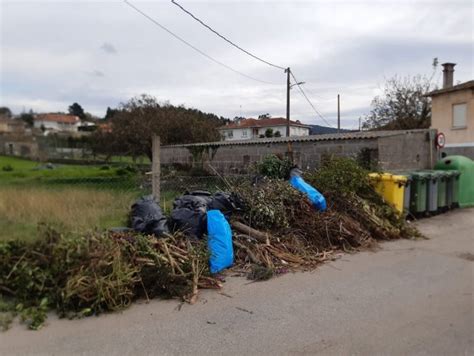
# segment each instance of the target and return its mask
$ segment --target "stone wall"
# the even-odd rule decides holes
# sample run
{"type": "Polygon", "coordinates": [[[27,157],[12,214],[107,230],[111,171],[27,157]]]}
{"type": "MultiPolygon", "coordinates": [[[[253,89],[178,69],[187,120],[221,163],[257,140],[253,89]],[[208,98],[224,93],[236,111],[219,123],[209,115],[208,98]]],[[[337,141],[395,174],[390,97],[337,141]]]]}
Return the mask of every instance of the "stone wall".
{"type": "MultiPolygon", "coordinates": [[[[387,170],[414,169],[425,169],[430,168],[430,149],[429,130],[416,130],[412,131],[398,131],[374,133],[355,133],[331,135],[312,136],[305,139],[295,139],[252,140],[247,143],[241,141],[237,143],[225,142],[217,142],[205,144],[166,146],[161,147],[161,164],[206,168],[209,164],[222,174],[242,174],[247,173],[253,164],[263,159],[267,155],[274,154],[284,157],[288,151],[288,147],[290,143],[295,163],[303,169],[317,168],[325,156],[347,156],[361,159],[373,166],[377,165],[381,168],[387,170]],[[321,139],[325,136],[331,137],[321,139]]],[[[433,147],[432,157],[434,162],[438,154],[433,147]]]]}

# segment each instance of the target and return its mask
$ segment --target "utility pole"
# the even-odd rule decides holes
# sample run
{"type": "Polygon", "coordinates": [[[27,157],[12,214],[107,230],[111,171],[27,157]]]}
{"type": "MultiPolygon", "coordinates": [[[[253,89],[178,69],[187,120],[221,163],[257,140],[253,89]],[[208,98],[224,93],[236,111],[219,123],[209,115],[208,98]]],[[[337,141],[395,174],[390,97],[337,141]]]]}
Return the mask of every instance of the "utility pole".
{"type": "Polygon", "coordinates": [[[287,122],[286,129],[286,136],[289,137],[290,135],[290,88],[290,67],[288,67],[285,71],[287,74],[287,98],[286,117],[287,122]]]}
{"type": "Polygon", "coordinates": [[[338,93],[337,98],[337,129],[338,131],[336,132],[340,133],[340,96],[338,93]]]}
{"type": "Polygon", "coordinates": [[[359,117],[359,131],[361,131],[361,117],[359,117]]]}

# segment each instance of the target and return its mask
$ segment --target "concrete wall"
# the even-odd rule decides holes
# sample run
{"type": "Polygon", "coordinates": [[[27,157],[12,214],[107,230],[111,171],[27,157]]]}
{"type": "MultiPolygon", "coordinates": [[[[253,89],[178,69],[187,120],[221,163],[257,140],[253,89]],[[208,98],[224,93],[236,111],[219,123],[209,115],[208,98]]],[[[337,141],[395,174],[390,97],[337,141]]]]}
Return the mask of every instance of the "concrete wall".
{"type": "Polygon", "coordinates": [[[414,130],[401,135],[378,138],[378,159],[380,168],[386,170],[421,169],[432,168],[439,157],[439,153],[434,146],[434,138],[436,134],[436,130],[414,130]],[[430,134],[431,136],[431,144],[430,141],[430,134]],[[430,146],[432,149],[430,152],[430,146]]]}
{"type": "Polygon", "coordinates": [[[471,89],[461,90],[437,95],[432,98],[432,122],[431,127],[445,134],[446,138],[446,142],[448,146],[459,144],[463,144],[470,143],[474,148],[474,91],[471,89]],[[453,128],[453,105],[465,103],[467,104],[467,128],[453,128]]]}
{"type": "MultiPolygon", "coordinates": [[[[430,156],[430,145],[428,130],[419,130],[412,132],[402,132],[395,136],[359,139],[337,139],[321,141],[296,141],[291,143],[295,164],[304,169],[310,169],[317,168],[325,156],[338,156],[361,157],[370,160],[373,166],[377,164],[382,168],[388,170],[413,169],[425,169],[430,168],[430,157],[435,161],[437,157],[437,153],[434,148],[430,156]]],[[[204,166],[210,164],[220,172],[226,174],[240,174],[247,173],[253,164],[261,160],[267,155],[274,154],[284,157],[288,150],[288,142],[236,144],[229,144],[223,145],[218,142],[203,146],[189,145],[165,146],[161,147],[161,165],[204,166]]]]}

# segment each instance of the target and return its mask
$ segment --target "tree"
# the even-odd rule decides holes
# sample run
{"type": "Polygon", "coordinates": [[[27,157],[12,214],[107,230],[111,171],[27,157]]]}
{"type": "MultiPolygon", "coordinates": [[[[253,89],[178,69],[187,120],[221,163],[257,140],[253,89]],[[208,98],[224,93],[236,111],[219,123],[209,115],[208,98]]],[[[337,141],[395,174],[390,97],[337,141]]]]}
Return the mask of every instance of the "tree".
{"type": "Polygon", "coordinates": [[[276,131],[273,135],[273,137],[281,137],[282,136],[280,132],[281,131],[276,131]]]}
{"type": "Polygon", "coordinates": [[[174,106],[168,103],[159,104],[153,96],[143,95],[132,99],[121,105],[110,121],[111,133],[98,133],[98,139],[116,150],[113,154],[125,154],[134,156],[147,155],[151,160],[152,156],[152,137],[155,133],[160,136],[162,144],[177,144],[212,141],[220,140],[217,128],[225,123],[226,119],[220,118],[215,115],[202,112],[196,109],[190,109],[183,106],[174,106]]]}
{"type": "Polygon", "coordinates": [[[271,118],[271,115],[268,113],[264,113],[266,114],[262,114],[258,116],[259,121],[261,119],[267,119],[271,118]]]}
{"type": "Polygon", "coordinates": [[[104,120],[108,120],[112,118],[117,112],[118,110],[110,108],[111,107],[107,107],[106,116],[105,114],[104,120]]]}
{"type": "Polygon", "coordinates": [[[269,138],[273,137],[273,129],[271,128],[267,128],[265,132],[265,137],[269,138]]]}
{"type": "Polygon", "coordinates": [[[33,110],[30,109],[29,112],[24,112],[20,114],[19,118],[24,121],[27,125],[28,127],[32,127],[34,124],[34,114],[33,110]]]}
{"type": "Polygon", "coordinates": [[[4,116],[8,118],[11,118],[12,117],[12,113],[11,110],[7,107],[0,107],[0,116],[4,116]]]}
{"type": "Polygon", "coordinates": [[[375,97],[372,102],[372,110],[364,119],[363,127],[367,129],[386,129],[390,130],[426,128],[430,127],[431,115],[431,99],[425,95],[430,91],[434,89],[431,84],[431,80],[424,76],[405,77],[403,78],[396,76],[386,81],[383,91],[383,95],[375,97]]]}
{"type": "Polygon", "coordinates": [[[70,106],[68,108],[68,113],[72,115],[78,116],[81,120],[86,118],[86,115],[84,110],[82,107],[82,106],[75,102],[70,106]]]}

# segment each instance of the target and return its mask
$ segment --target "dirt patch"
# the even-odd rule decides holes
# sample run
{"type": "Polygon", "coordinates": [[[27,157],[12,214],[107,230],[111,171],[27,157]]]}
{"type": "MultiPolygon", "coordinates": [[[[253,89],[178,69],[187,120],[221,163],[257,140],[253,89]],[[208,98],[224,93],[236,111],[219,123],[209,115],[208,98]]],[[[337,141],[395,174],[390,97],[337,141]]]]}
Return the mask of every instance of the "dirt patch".
{"type": "Polygon", "coordinates": [[[473,262],[474,260],[474,254],[469,252],[465,252],[463,253],[459,253],[457,256],[460,258],[473,262]]]}

